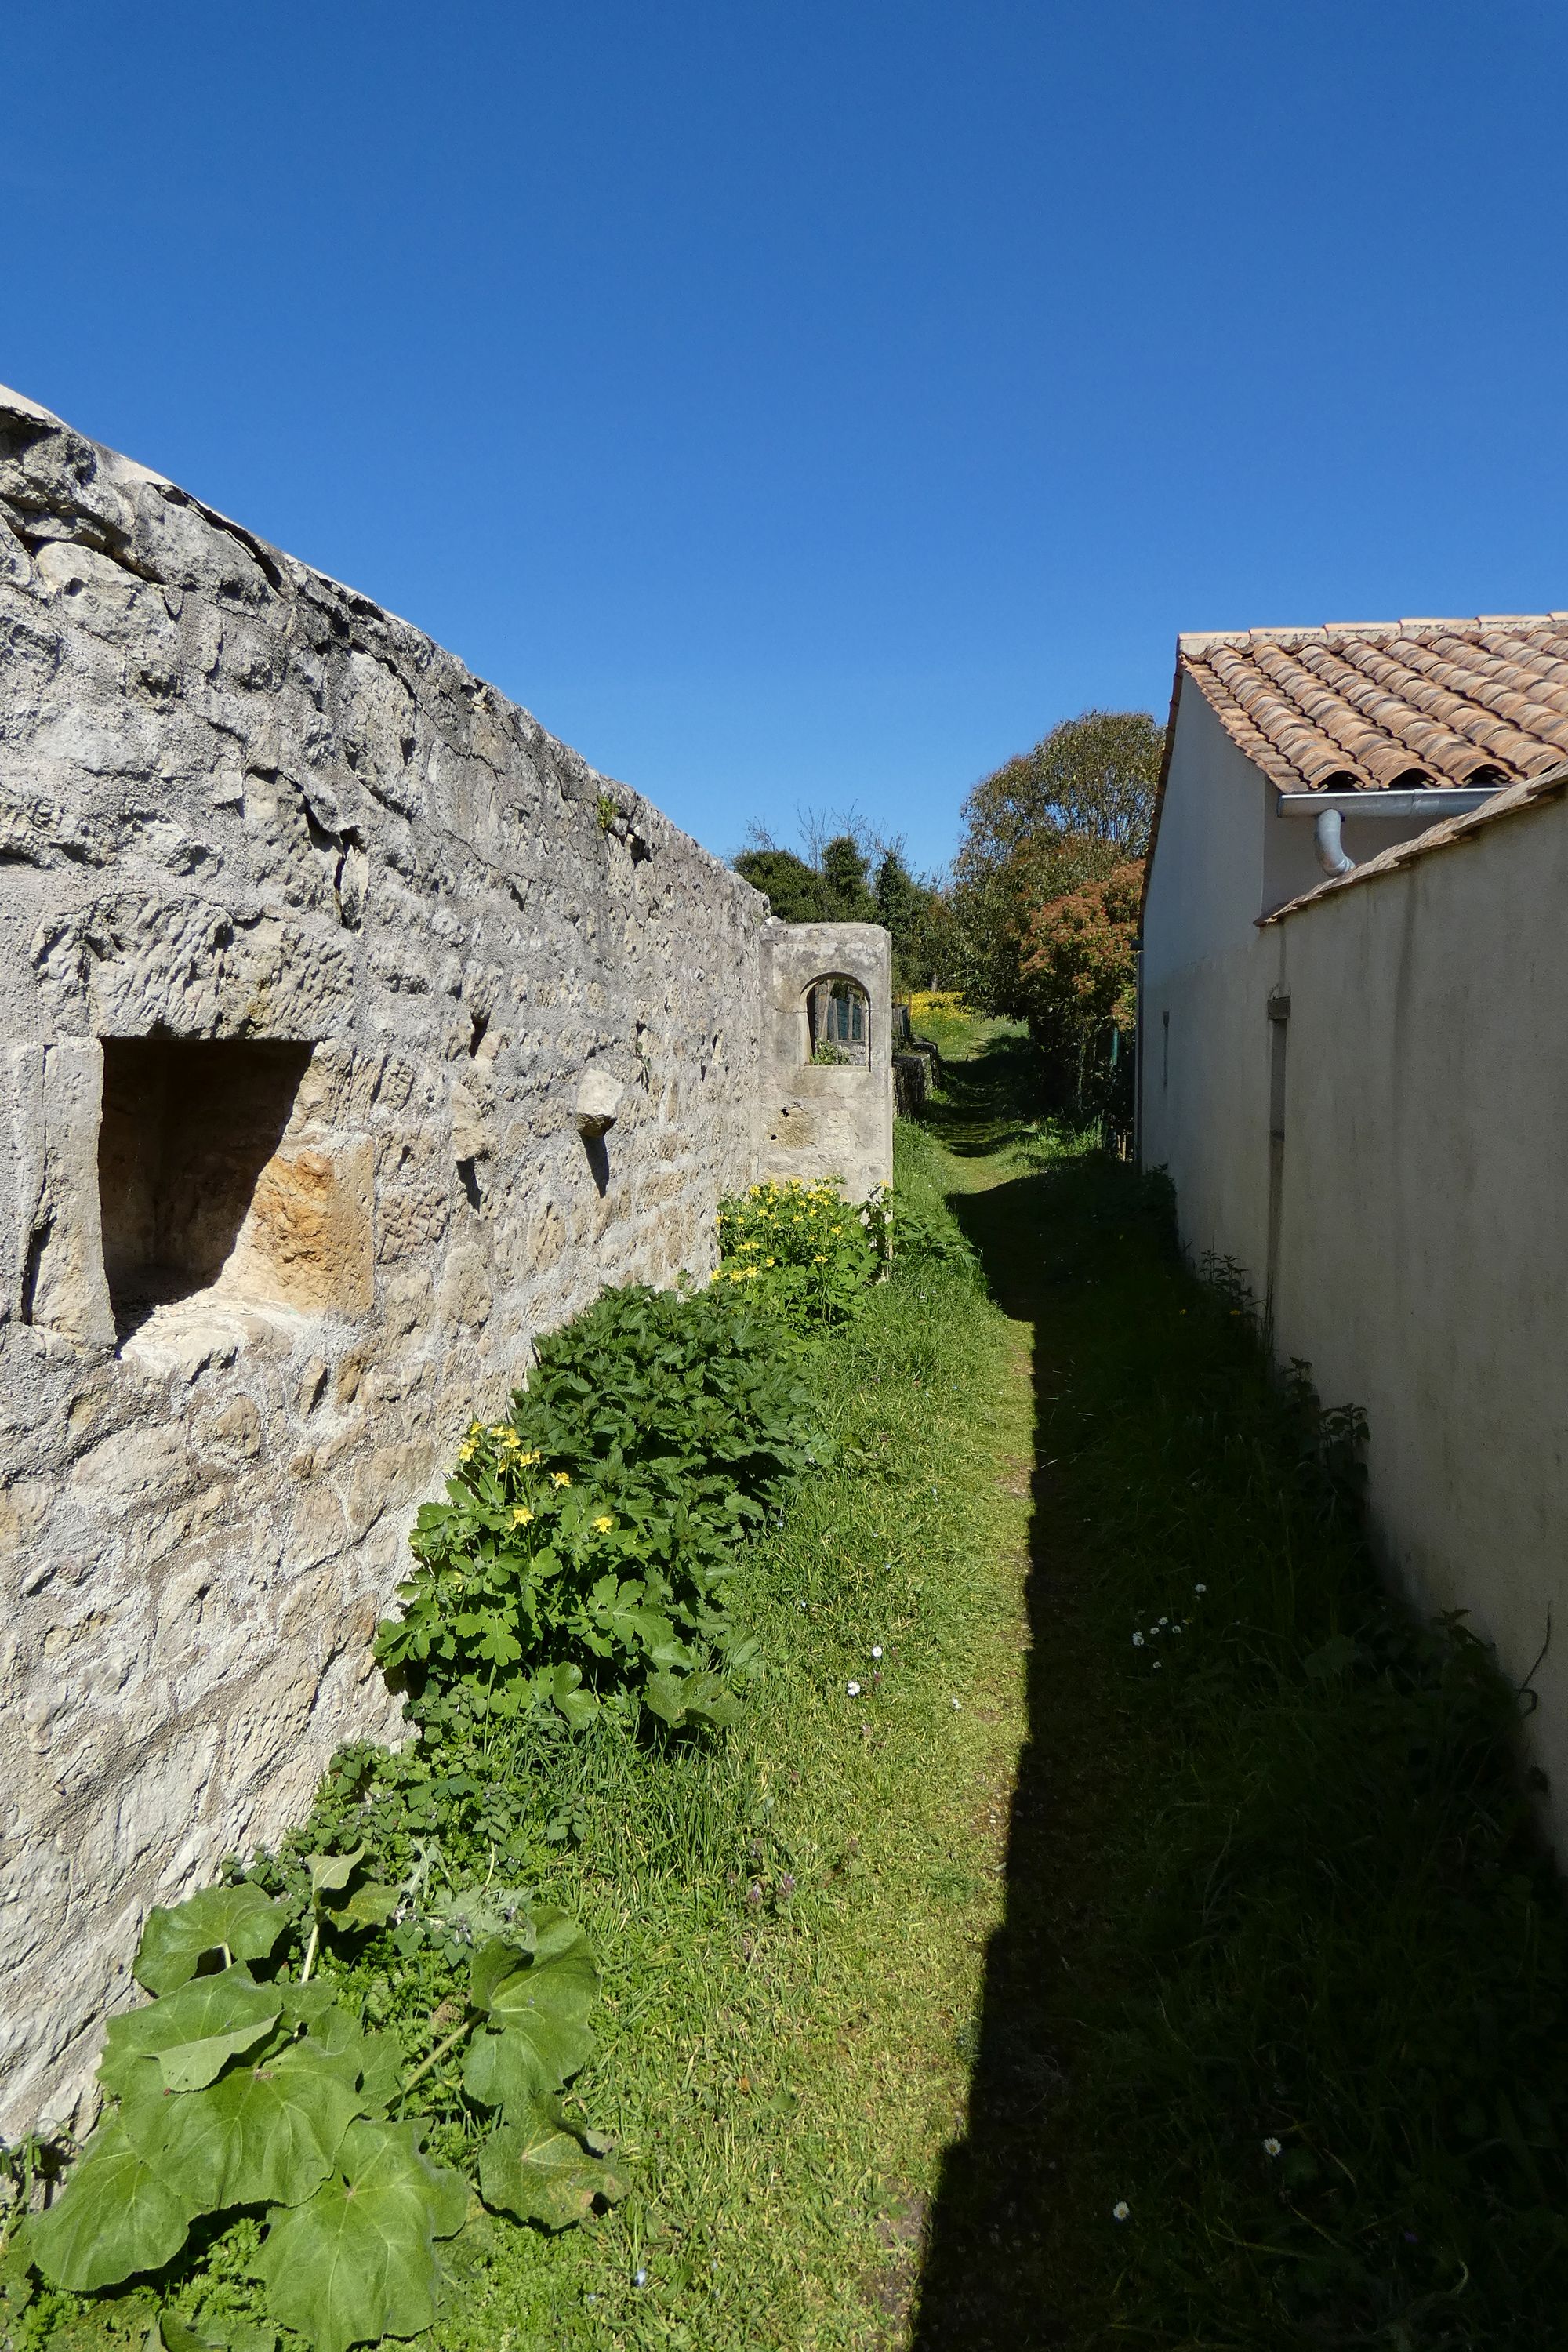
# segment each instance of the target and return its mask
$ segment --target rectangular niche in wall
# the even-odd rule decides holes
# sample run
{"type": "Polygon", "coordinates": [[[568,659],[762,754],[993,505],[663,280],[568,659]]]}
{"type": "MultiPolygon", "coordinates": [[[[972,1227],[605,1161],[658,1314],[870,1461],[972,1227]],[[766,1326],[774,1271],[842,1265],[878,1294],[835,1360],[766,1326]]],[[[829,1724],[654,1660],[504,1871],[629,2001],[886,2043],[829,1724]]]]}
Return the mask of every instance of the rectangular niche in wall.
{"type": "Polygon", "coordinates": [[[141,1038],[103,1040],[104,1066],[99,1175],[105,1268],[119,1335],[124,1339],[158,1307],[209,1288],[226,1265],[292,1113],[297,1089],[311,1057],[310,1046],[273,1042],[141,1038]]]}

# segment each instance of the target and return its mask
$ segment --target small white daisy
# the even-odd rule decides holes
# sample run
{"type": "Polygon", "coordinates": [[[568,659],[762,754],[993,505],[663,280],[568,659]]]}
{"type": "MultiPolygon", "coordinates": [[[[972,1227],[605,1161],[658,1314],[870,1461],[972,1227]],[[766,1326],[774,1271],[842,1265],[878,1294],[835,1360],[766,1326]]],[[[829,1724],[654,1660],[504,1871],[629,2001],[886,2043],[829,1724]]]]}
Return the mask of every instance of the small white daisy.
{"type": "Polygon", "coordinates": [[[1126,2200],[1120,2200],[1112,2207],[1112,2218],[1118,2222],[1124,2222],[1130,2216],[1130,2208],[1126,2200]]]}
{"type": "Polygon", "coordinates": [[[960,1711],[961,1707],[961,1702],[954,1698],[951,1701],[952,1706],[954,1711],[960,1711]]]}
{"type": "Polygon", "coordinates": [[[850,1680],[846,1686],[848,1696],[855,1697],[860,1696],[861,1686],[858,1681],[850,1680]]]}
{"type": "Polygon", "coordinates": [[[871,1657],[875,1660],[880,1660],[883,1655],[882,1645],[872,1645],[870,1653],[871,1657]]]}
{"type": "Polygon", "coordinates": [[[1161,1670],[1163,1662],[1159,1660],[1153,1661],[1153,1670],[1157,1671],[1161,1670]]]}
{"type": "Polygon", "coordinates": [[[1195,1593],[1200,1596],[1205,1593],[1207,1589],[1205,1583],[1200,1582],[1195,1584],[1194,1589],[1195,1593]]]}
{"type": "Polygon", "coordinates": [[[1144,1645],[1145,1637],[1141,1631],[1134,1631],[1131,1638],[1132,1645],[1136,1647],[1144,1645]]]}
{"type": "Polygon", "coordinates": [[[1275,2137],[1269,2136],[1263,2140],[1262,2145],[1266,2156],[1271,2159],[1279,2158],[1282,2151],[1281,2142],[1275,2137]]]}

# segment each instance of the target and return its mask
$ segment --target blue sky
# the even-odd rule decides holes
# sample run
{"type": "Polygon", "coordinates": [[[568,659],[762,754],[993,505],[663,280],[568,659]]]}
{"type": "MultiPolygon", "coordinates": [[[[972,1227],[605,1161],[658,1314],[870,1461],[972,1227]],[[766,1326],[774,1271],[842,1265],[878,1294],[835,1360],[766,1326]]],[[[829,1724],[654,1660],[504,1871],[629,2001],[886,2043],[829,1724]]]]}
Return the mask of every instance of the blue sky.
{"type": "Polygon", "coordinates": [[[1164,709],[1177,628],[1568,607],[1563,144],[1568,14],[1560,2],[1075,0],[1073,6],[979,0],[550,0],[552,4],[54,0],[7,13],[0,65],[0,376],[425,628],[721,852],[757,816],[788,835],[798,808],[856,809],[931,866],[950,856],[967,785],[1060,718],[1091,704],[1164,709]]]}

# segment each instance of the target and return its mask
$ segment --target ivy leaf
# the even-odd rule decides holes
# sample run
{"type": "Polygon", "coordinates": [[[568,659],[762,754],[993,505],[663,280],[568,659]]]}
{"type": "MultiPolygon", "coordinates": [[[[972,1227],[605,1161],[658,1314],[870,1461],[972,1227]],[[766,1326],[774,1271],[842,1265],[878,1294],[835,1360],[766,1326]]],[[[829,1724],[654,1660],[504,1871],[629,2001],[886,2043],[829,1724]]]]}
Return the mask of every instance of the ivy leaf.
{"type": "Polygon", "coordinates": [[[228,2059],[253,2047],[274,2026],[283,2005],[279,1989],[257,1984],[242,1962],[217,1974],[195,1978],[151,2005],[114,2018],[109,2023],[99,2075],[107,2088],[119,2092],[126,2087],[131,2069],[142,2056],[156,2056],[166,2091],[199,2090],[214,2080],[228,2059]]]}
{"type": "Polygon", "coordinates": [[[339,2152],[339,2171],[305,2203],[269,2215],[271,2224],[256,2268],[268,2288],[268,2311],[280,2324],[300,2329],[321,2352],[343,2352],[353,2343],[416,2335],[433,2324],[437,2274],[434,2241],[461,2228],[468,2210],[468,2189],[458,2175],[439,2169],[417,2150],[416,2127],[361,2122],[350,2126],[339,2152]]]}
{"type": "Polygon", "coordinates": [[[119,2283],[136,2273],[163,2267],[183,2246],[195,2211],[131,2144],[117,2120],[97,2130],[61,2195],[47,2210],[29,2217],[21,2227],[24,2251],[52,2285],[86,2293],[119,2283]]]}
{"type": "Polygon", "coordinates": [[[328,2176],[345,2133],[361,2109],[361,2101],[339,2077],[332,2062],[306,2042],[291,2045],[255,2064],[238,2066],[207,2089],[191,2095],[149,2099],[127,2092],[122,2120],[129,2139],[178,2195],[199,2212],[240,2204],[297,2205],[311,2195],[328,2176]]]}
{"type": "Polygon", "coordinates": [[[233,1961],[268,1958],[288,1921],[286,1910],[249,1884],[209,1889],[172,1908],[154,1907],[149,1915],[132,1967],[138,1980],[154,1996],[172,1992],[196,1974],[204,1958],[226,1946],[233,1961]]]}
{"type": "Polygon", "coordinates": [[[521,2116],[500,2126],[482,2146],[479,2157],[480,2192],[488,2205],[552,2229],[563,2229],[586,2218],[598,2196],[611,2202],[626,2193],[627,2183],[602,2159],[588,2153],[577,2130],[568,2122],[556,2101],[537,2095],[521,2116]]]}

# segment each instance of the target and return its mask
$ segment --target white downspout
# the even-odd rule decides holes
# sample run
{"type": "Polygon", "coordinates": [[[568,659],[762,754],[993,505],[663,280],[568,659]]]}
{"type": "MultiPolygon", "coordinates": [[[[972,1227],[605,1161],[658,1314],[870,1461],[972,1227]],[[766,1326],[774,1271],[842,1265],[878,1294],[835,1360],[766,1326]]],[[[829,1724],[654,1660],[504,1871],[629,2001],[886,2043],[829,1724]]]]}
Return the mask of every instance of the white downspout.
{"type": "Polygon", "coordinates": [[[1321,866],[1329,876],[1342,876],[1352,870],[1355,863],[1343,849],[1342,840],[1342,813],[1336,808],[1321,809],[1315,816],[1314,826],[1316,856],[1321,866]]]}

